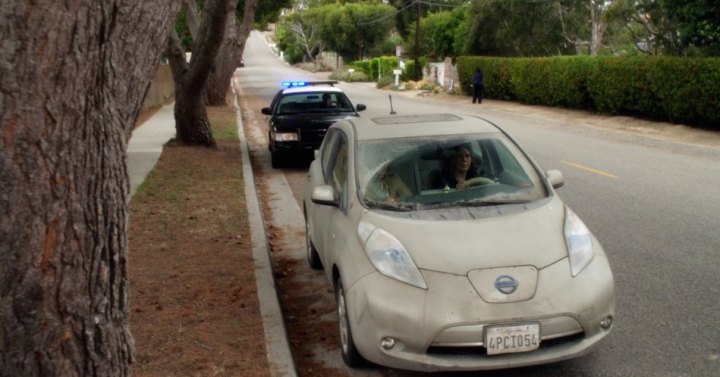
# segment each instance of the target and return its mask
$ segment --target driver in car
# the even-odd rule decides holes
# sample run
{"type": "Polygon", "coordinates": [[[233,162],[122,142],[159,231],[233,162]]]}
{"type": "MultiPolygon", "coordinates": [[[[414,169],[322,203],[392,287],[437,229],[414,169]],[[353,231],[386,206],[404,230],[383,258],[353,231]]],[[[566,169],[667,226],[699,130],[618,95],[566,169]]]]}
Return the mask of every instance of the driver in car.
{"type": "Polygon", "coordinates": [[[456,189],[461,190],[469,186],[467,181],[471,179],[479,176],[478,170],[474,165],[471,152],[466,145],[460,145],[454,148],[454,153],[447,168],[442,171],[432,182],[432,187],[438,189],[456,189]]]}

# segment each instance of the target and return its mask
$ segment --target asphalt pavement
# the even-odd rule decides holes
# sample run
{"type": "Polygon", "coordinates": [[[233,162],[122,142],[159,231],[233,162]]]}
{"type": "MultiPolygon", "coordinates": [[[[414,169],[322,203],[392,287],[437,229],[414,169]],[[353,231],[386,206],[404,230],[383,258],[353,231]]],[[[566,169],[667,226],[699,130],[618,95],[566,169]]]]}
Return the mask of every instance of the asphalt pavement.
{"type": "MultiPolygon", "coordinates": [[[[244,182],[248,214],[248,220],[250,225],[257,290],[266,342],[266,348],[270,372],[272,377],[293,377],[297,376],[281,311],[277,295],[267,239],[255,188],[254,178],[240,112],[236,111],[239,139],[241,145],[244,182]]],[[[127,147],[127,166],[130,183],[130,192],[131,198],[158,161],[165,144],[175,136],[174,103],[164,106],[145,122],[134,130],[127,147]]]]}

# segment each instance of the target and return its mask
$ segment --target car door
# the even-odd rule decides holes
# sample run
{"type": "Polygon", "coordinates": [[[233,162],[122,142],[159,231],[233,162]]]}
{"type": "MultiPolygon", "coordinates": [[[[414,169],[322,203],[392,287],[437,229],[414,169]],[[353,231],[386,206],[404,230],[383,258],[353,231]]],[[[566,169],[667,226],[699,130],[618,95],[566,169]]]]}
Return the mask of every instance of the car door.
{"type": "Polygon", "coordinates": [[[334,253],[336,246],[338,231],[338,224],[334,223],[340,217],[344,215],[347,211],[349,180],[349,147],[346,135],[341,132],[334,132],[330,135],[332,146],[331,153],[326,160],[324,155],[323,159],[326,164],[324,168],[325,174],[325,184],[330,185],[334,189],[337,200],[337,206],[331,206],[327,205],[319,206],[316,211],[317,227],[317,232],[322,240],[320,245],[315,244],[316,248],[322,248],[322,259],[324,263],[330,263],[331,266],[334,261],[334,253]]]}
{"type": "MultiPolygon", "coordinates": [[[[310,190],[315,187],[321,185],[329,185],[338,143],[338,134],[337,130],[331,130],[327,135],[319,150],[317,158],[311,166],[308,185],[310,190]]],[[[332,206],[311,203],[308,209],[308,215],[311,221],[309,225],[314,245],[320,255],[322,261],[325,263],[326,259],[325,254],[326,249],[324,240],[327,234],[328,216],[332,206]]]]}

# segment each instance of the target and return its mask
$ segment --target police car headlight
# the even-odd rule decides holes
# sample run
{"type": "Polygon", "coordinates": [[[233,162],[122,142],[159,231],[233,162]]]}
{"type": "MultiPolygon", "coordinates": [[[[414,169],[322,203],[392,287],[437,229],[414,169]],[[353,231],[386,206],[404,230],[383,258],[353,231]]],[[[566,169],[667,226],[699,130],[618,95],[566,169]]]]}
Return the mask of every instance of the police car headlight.
{"type": "Polygon", "coordinates": [[[294,141],[298,141],[298,134],[295,132],[287,132],[285,133],[275,133],[274,136],[274,140],[280,142],[294,141]]]}

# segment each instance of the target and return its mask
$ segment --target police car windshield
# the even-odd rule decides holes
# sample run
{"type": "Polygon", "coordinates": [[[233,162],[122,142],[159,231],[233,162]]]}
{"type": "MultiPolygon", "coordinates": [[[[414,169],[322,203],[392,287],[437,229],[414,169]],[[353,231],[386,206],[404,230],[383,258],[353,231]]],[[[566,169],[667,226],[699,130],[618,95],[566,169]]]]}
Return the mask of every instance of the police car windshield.
{"type": "Polygon", "coordinates": [[[314,112],[349,112],[353,111],[352,105],[347,97],[342,92],[334,92],[330,93],[326,92],[307,92],[303,93],[298,93],[286,94],[279,100],[277,114],[292,114],[314,112]]]}

